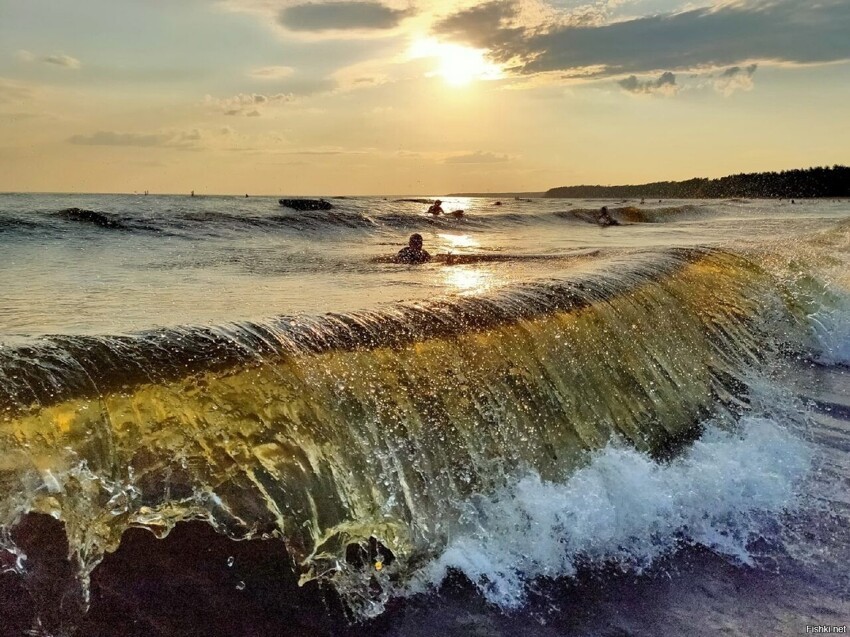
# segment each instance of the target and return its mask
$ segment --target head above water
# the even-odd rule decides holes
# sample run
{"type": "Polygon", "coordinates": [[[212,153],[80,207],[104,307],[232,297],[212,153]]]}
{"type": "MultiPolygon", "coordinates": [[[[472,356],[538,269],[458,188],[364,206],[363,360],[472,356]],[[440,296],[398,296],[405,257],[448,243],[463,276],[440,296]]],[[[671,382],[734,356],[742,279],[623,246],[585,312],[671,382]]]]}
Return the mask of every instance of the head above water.
{"type": "Polygon", "coordinates": [[[409,239],[409,243],[410,247],[418,250],[422,248],[423,244],[423,237],[417,233],[413,233],[409,239]]]}
{"type": "Polygon", "coordinates": [[[442,201],[438,199],[437,198],[434,202],[435,205],[441,205],[442,203],[442,201]]]}

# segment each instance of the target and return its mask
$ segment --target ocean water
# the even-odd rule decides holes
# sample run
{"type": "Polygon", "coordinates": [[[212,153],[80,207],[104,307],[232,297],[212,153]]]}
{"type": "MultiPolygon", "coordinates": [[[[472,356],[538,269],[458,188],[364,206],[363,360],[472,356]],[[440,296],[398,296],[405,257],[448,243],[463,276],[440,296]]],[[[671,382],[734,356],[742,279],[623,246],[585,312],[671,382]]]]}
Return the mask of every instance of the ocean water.
{"type": "Polygon", "coordinates": [[[4,194],[0,199],[0,611],[9,635],[510,635],[805,634],[806,626],[850,624],[850,201],[610,201],[444,198],[445,210],[464,209],[462,218],[427,216],[427,204],[398,197],[333,198],[331,211],[296,212],[269,198],[4,194]],[[387,258],[420,232],[434,261],[420,266],[396,265],[387,258]],[[620,225],[601,228],[593,213],[604,204],[620,225]]]}

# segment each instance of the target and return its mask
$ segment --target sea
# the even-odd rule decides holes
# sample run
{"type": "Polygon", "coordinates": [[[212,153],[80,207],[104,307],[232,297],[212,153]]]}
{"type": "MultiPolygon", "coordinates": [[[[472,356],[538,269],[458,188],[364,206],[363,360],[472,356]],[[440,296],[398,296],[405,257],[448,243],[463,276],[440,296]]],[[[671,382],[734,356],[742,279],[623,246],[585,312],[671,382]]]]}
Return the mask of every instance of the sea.
{"type": "Polygon", "coordinates": [[[42,194],[0,194],[0,636],[522,636],[793,635],[847,631],[850,623],[850,200],[602,200],[442,197],[447,216],[426,214],[432,196],[332,197],[330,210],[297,211],[270,197],[42,194]],[[400,265],[391,258],[417,232],[433,260],[421,265],[400,265]],[[617,224],[601,227],[596,213],[604,204],[617,224]]]}

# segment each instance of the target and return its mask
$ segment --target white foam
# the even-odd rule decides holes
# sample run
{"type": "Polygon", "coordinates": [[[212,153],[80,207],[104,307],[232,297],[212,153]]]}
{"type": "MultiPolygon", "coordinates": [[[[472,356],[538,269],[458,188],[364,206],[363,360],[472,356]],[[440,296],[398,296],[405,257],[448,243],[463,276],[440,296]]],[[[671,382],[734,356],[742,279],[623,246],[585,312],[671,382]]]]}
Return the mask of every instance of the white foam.
{"type": "Polygon", "coordinates": [[[810,452],[804,443],[771,419],[750,417],[743,420],[735,434],[710,427],[685,455],[670,463],[659,463],[634,450],[611,445],[594,456],[591,462],[561,484],[542,481],[536,474],[527,475],[495,496],[471,502],[460,531],[452,537],[442,555],[415,575],[406,591],[412,595],[439,584],[452,568],[462,571],[490,602],[510,610],[523,604],[528,583],[538,577],[571,576],[581,559],[600,564],[613,562],[639,570],[684,543],[698,543],[748,564],[747,544],[758,535],[768,519],[795,505],[795,489],[809,467],[810,452]]]}

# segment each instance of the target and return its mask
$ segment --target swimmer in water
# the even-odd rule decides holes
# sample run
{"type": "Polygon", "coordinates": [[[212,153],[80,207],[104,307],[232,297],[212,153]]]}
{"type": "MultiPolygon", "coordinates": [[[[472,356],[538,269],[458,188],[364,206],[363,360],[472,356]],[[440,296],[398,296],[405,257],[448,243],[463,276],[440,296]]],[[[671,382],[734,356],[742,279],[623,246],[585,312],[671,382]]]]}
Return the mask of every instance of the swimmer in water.
{"type": "Polygon", "coordinates": [[[603,206],[597,214],[596,220],[599,225],[604,227],[614,225],[619,225],[619,223],[610,216],[607,206],[603,206]]]}
{"type": "Polygon", "coordinates": [[[438,199],[428,208],[428,213],[437,216],[444,213],[441,205],[442,201],[438,199]]]}
{"type": "Polygon", "coordinates": [[[425,263],[431,260],[431,255],[423,249],[423,239],[420,234],[416,233],[410,236],[409,245],[398,252],[394,260],[396,263],[407,264],[420,264],[425,263]]]}

